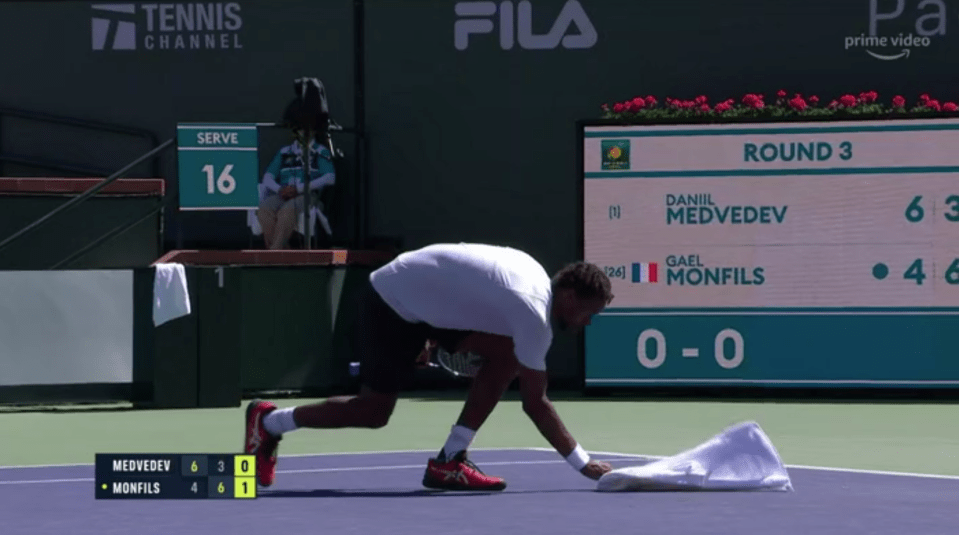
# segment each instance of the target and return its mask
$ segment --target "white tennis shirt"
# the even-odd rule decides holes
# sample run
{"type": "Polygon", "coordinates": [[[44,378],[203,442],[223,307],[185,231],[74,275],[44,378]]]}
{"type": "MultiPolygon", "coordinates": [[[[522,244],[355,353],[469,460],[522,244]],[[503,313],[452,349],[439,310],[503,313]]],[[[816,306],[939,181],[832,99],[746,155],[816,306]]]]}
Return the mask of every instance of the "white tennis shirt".
{"type": "Polygon", "coordinates": [[[402,254],[370,275],[371,284],[399,316],[410,322],[423,322],[438,328],[476,331],[507,336],[513,339],[516,357],[523,366],[538,370],[546,370],[546,356],[553,337],[550,316],[552,298],[551,279],[542,266],[527,253],[508,247],[479,244],[458,243],[433,245],[402,254]]]}

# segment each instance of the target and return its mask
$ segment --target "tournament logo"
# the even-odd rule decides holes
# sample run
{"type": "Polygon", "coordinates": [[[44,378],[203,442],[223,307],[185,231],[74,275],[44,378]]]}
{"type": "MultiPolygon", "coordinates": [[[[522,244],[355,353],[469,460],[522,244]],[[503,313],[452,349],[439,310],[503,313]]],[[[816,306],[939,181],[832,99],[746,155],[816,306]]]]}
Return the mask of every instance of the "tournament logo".
{"type": "Polygon", "coordinates": [[[602,170],[621,170],[630,168],[630,140],[601,140],[602,160],[602,170]]]}

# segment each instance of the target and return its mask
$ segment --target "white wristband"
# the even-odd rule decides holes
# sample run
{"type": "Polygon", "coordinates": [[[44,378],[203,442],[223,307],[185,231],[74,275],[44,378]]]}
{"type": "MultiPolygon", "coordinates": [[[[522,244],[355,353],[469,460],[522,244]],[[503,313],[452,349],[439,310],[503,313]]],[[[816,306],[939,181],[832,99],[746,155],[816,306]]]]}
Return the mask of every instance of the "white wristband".
{"type": "Polygon", "coordinates": [[[576,448],[565,458],[570,465],[578,471],[581,471],[590,461],[589,455],[585,451],[582,446],[577,444],[576,448]]]}

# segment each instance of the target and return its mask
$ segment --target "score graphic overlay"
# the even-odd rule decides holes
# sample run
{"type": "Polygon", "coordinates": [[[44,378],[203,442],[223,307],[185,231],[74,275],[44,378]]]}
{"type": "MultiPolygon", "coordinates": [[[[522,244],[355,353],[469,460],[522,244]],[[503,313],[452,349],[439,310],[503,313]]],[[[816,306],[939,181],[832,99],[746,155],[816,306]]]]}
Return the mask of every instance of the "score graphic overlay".
{"type": "Polygon", "coordinates": [[[246,210],[258,208],[259,200],[259,187],[258,128],[256,124],[177,124],[177,139],[178,175],[180,197],[180,210],[246,210]]]}
{"type": "Polygon", "coordinates": [[[95,461],[96,499],[251,499],[257,497],[255,456],[240,454],[139,454],[97,454],[95,461]]]}
{"type": "Polygon", "coordinates": [[[582,134],[584,259],[603,267],[613,283],[614,302],[586,328],[586,386],[673,385],[728,385],[878,387],[959,387],[959,359],[952,358],[959,336],[959,120],[936,120],[665,126],[584,126],[582,134]]]}

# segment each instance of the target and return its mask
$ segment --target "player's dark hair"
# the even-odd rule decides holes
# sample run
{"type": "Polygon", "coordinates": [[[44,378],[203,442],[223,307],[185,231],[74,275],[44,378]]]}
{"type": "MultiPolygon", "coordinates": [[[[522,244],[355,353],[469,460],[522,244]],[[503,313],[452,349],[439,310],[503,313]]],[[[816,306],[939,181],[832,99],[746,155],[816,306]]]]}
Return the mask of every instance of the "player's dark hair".
{"type": "Polygon", "coordinates": [[[554,288],[569,288],[574,290],[577,296],[585,300],[600,299],[604,300],[607,304],[611,302],[614,296],[611,291],[611,284],[609,279],[602,269],[595,265],[583,261],[579,261],[565,266],[554,275],[552,280],[554,288]]]}

